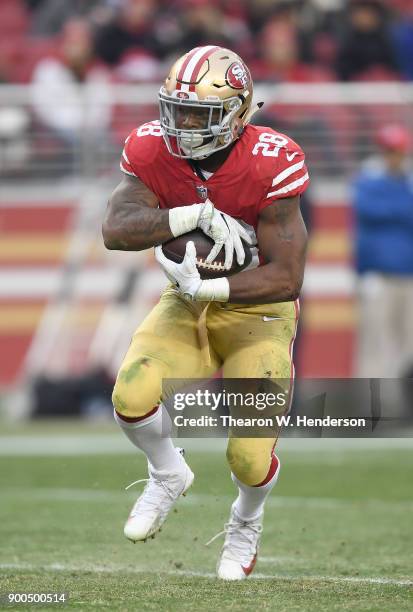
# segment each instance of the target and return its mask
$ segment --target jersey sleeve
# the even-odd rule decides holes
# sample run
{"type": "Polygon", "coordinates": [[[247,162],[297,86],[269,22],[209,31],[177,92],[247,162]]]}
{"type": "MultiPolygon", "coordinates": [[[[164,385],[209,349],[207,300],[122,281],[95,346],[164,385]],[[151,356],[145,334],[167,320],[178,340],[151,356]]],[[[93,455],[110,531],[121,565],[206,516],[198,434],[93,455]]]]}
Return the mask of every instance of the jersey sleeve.
{"type": "Polygon", "coordinates": [[[133,176],[138,178],[138,174],[136,173],[137,169],[132,164],[129,158],[130,154],[130,144],[128,147],[129,140],[133,137],[133,133],[126,138],[120,162],[120,168],[122,172],[128,175],[133,176]]]}
{"type": "Polygon", "coordinates": [[[141,179],[145,184],[150,180],[150,168],[157,154],[162,135],[161,129],[159,125],[159,121],[155,121],[144,124],[130,133],[125,142],[120,161],[120,168],[125,174],[141,179]]]}
{"type": "Polygon", "coordinates": [[[305,155],[301,148],[293,141],[288,138],[288,144],[280,148],[276,163],[271,165],[270,173],[267,173],[268,181],[265,194],[259,205],[259,210],[261,210],[278,199],[291,197],[302,194],[307,188],[310,182],[308,170],[305,161],[305,155]]]}

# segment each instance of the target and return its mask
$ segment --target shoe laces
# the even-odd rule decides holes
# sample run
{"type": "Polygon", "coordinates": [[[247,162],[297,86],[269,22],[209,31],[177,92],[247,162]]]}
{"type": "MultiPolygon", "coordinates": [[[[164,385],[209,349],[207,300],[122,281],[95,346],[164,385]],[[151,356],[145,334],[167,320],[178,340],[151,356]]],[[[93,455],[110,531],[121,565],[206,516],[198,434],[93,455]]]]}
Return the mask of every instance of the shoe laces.
{"type": "Polygon", "coordinates": [[[250,561],[249,557],[255,553],[255,549],[258,538],[261,533],[263,528],[261,523],[256,520],[250,521],[244,521],[235,515],[224,525],[224,529],[209,540],[205,545],[207,546],[224,534],[225,540],[222,552],[222,555],[238,562],[242,562],[245,560],[250,561]]]}
{"type": "Polygon", "coordinates": [[[142,493],[137,500],[131,511],[130,516],[133,517],[139,512],[149,512],[154,511],[163,513],[163,510],[167,511],[169,504],[175,500],[175,496],[168,486],[166,481],[158,479],[155,475],[151,474],[150,478],[141,479],[131,483],[124,489],[127,490],[138,483],[146,482],[146,485],[142,493]]]}

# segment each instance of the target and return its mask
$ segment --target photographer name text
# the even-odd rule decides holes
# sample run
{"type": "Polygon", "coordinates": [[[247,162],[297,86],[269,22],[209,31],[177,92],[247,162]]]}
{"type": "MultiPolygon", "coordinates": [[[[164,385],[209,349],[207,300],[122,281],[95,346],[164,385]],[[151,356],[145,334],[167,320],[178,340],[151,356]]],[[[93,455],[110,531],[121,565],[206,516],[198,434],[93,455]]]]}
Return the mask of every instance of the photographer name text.
{"type": "Polygon", "coordinates": [[[332,427],[366,427],[366,418],[335,418],[328,416],[321,418],[311,418],[306,416],[276,415],[272,417],[235,417],[228,415],[189,417],[179,414],[174,417],[173,422],[176,427],[199,427],[203,428],[216,427],[274,427],[274,425],[281,427],[301,427],[305,428],[332,427]]]}

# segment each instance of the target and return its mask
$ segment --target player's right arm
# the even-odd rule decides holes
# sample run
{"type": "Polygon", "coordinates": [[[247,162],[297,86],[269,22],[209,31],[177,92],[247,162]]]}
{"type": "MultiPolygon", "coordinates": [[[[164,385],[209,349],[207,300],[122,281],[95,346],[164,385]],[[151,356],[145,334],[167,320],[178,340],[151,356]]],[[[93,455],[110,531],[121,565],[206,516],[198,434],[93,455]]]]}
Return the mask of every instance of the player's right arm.
{"type": "Polygon", "coordinates": [[[102,228],[104,243],[107,249],[140,251],[165,242],[173,237],[169,220],[169,210],[162,210],[158,208],[158,198],[137,178],[125,174],[121,181],[110,196],[102,228]]]}
{"type": "Polygon", "coordinates": [[[212,260],[224,245],[227,255],[227,265],[231,268],[234,245],[234,241],[227,224],[221,215],[209,200],[202,203],[165,210],[159,209],[157,196],[137,177],[126,174],[110,196],[102,229],[104,243],[107,249],[140,251],[160,244],[197,228],[201,229],[214,240],[215,244],[210,255],[212,260]]]}

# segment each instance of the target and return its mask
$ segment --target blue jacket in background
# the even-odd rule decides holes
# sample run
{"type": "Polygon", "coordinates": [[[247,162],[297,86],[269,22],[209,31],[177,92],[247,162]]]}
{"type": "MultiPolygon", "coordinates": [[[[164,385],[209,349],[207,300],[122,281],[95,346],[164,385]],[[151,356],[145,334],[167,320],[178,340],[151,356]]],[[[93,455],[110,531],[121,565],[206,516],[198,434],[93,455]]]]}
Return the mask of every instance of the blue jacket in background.
{"type": "Polygon", "coordinates": [[[363,169],[355,180],[353,186],[353,198],[355,225],[355,264],[357,271],[361,274],[372,271],[395,275],[413,275],[413,171],[407,171],[403,174],[396,176],[389,174],[381,159],[369,164],[363,169]]]}
{"type": "Polygon", "coordinates": [[[394,48],[399,69],[405,79],[409,80],[413,80],[413,64],[412,60],[413,54],[413,20],[409,19],[401,20],[393,26],[392,30],[393,48],[394,48]]]}

